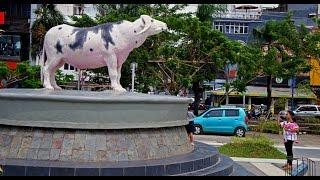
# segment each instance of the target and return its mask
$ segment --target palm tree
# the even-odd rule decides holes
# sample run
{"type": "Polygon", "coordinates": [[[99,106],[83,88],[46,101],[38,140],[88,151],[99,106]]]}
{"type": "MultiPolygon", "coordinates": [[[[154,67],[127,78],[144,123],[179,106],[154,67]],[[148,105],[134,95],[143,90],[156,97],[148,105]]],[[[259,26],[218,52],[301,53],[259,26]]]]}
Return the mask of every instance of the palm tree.
{"type": "Polygon", "coordinates": [[[56,9],[54,4],[43,4],[33,12],[37,15],[37,19],[36,20],[33,24],[31,29],[32,33],[32,42],[31,53],[33,58],[40,55],[40,53],[42,50],[44,38],[45,35],[48,30],[53,27],[64,23],[64,18],[62,14],[57,10],[56,9]]]}

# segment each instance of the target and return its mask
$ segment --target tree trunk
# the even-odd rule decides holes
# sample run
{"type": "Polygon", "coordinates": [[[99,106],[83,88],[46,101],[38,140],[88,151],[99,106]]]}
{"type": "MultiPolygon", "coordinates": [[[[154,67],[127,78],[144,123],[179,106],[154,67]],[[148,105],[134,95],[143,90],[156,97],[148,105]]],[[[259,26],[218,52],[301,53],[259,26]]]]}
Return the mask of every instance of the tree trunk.
{"type": "Polygon", "coordinates": [[[195,96],[194,109],[194,115],[198,116],[199,114],[199,108],[200,100],[201,92],[199,82],[195,82],[194,81],[193,86],[192,88],[195,96]]]}
{"type": "Polygon", "coordinates": [[[272,92],[272,75],[268,75],[267,78],[267,111],[269,112],[271,106],[272,100],[272,96],[271,98],[272,92]]]}

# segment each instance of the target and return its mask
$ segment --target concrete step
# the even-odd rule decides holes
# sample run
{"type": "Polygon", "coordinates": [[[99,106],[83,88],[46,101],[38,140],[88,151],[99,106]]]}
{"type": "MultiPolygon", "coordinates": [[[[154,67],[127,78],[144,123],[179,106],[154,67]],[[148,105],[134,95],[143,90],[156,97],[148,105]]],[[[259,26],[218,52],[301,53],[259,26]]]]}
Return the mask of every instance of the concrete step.
{"type": "Polygon", "coordinates": [[[228,157],[221,155],[218,162],[214,165],[206,168],[191,172],[182,174],[177,174],[177,176],[228,176],[232,175],[233,171],[233,167],[234,163],[232,159],[228,157]]]}

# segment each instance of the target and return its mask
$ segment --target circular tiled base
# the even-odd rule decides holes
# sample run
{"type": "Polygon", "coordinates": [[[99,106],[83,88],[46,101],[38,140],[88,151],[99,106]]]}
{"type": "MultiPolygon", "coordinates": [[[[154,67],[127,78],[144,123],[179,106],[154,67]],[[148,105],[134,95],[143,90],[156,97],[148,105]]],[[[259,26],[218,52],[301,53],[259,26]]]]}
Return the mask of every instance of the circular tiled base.
{"type": "Polygon", "coordinates": [[[177,155],[172,157],[159,159],[155,160],[133,161],[112,162],[88,163],[57,162],[51,161],[27,160],[20,160],[8,159],[2,162],[5,176],[32,176],[88,176],[132,176],[136,175],[143,176],[151,176],[158,175],[156,176],[171,175],[175,176],[180,175],[194,175],[198,176],[211,175],[230,175],[233,171],[233,161],[226,157],[220,156],[216,148],[202,143],[196,143],[196,147],[194,151],[181,155],[177,155]]]}
{"type": "Polygon", "coordinates": [[[132,161],[143,160],[160,159],[188,153],[192,151],[193,149],[188,140],[187,134],[184,126],[163,128],[145,129],[113,130],[83,130],[61,129],[32,128],[22,127],[6,126],[0,125],[0,159],[40,160],[48,160],[58,162],[103,162],[132,161]]]}

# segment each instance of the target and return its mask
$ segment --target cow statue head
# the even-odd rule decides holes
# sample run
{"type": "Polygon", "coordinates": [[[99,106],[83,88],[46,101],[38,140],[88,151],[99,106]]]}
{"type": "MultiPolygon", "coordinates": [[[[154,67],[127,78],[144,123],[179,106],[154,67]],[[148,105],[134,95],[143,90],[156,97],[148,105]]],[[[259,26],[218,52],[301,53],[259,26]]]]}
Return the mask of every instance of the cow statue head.
{"type": "Polygon", "coordinates": [[[138,30],[137,34],[140,35],[144,34],[147,36],[151,36],[159,33],[168,29],[167,26],[167,24],[158,20],[154,19],[151,17],[147,15],[141,15],[139,19],[136,20],[137,23],[135,24],[139,27],[135,27],[135,29],[139,29],[138,30]]]}

